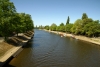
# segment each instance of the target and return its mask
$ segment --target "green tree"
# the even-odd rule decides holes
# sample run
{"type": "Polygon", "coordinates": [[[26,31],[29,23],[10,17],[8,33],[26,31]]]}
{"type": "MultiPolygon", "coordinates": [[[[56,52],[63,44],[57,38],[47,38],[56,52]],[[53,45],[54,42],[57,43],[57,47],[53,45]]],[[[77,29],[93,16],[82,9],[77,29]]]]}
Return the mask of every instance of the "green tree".
{"type": "Polygon", "coordinates": [[[83,21],[81,19],[77,19],[74,24],[72,28],[71,27],[71,32],[75,34],[82,34],[80,33],[84,30],[82,30],[82,25],[83,21]]]}
{"type": "Polygon", "coordinates": [[[65,30],[67,33],[71,33],[71,29],[73,26],[73,24],[68,24],[65,26],[65,30]]]}
{"type": "Polygon", "coordinates": [[[50,30],[55,31],[56,31],[56,29],[57,25],[54,23],[50,26],[50,30]]]}
{"type": "Polygon", "coordinates": [[[44,28],[41,24],[39,27],[39,29],[43,29],[44,28]]]}
{"type": "Polygon", "coordinates": [[[38,28],[36,24],[35,29],[37,29],[38,28]]]}
{"type": "Polygon", "coordinates": [[[13,31],[17,33],[17,37],[18,35],[18,33],[23,33],[33,29],[34,27],[34,25],[30,15],[29,14],[21,13],[14,13],[16,14],[12,17],[12,21],[9,21],[12,23],[13,27],[11,28],[15,29],[13,31]]]}
{"type": "Polygon", "coordinates": [[[85,19],[89,18],[88,17],[86,13],[83,13],[82,18],[82,20],[85,19]]]}
{"type": "Polygon", "coordinates": [[[12,33],[15,32],[18,34],[18,33],[23,32],[23,33],[29,31],[29,30],[33,30],[34,28],[34,24],[32,20],[31,15],[23,13],[17,13],[15,7],[13,3],[8,0],[0,0],[0,35],[4,37],[5,37],[5,41],[7,41],[8,37],[11,36],[12,33]]]}
{"type": "Polygon", "coordinates": [[[84,35],[86,35],[86,31],[85,28],[86,30],[85,25],[86,25],[93,22],[94,21],[90,18],[87,18],[82,20],[83,21],[82,24],[82,29],[81,27],[82,31],[81,34],[84,35]]]}
{"type": "Polygon", "coordinates": [[[57,26],[56,29],[56,31],[60,31],[60,26],[57,26]]]}
{"type": "Polygon", "coordinates": [[[47,26],[43,27],[47,30],[49,30],[49,25],[45,25],[47,26]]]}
{"type": "Polygon", "coordinates": [[[0,18],[1,20],[0,25],[1,29],[0,27],[1,35],[4,36],[6,41],[7,41],[9,34],[10,36],[11,26],[11,21],[10,23],[12,16],[16,11],[14,4],[8,0],[0,0],[0,16],[1,14],[0,18]]]}
{"type": "Polygon", "coordinates": [[[20,19],[22,18],[19,17],[19,13],[14,13],[16,14],[13,14],[11,22],[10,20],[11,24],[11,28],[12,30],[10,31],[15,32],[16,32],[17,36],[18,35],[19,29],[19,25],[22,25],[20,23],[20,19]]]}
{"type": "Polygon", "coordinates": [[[86,32],[86,36],[92,37],[97,36],[99,36],[100,32],[100,27],[99,23],[98,23],[94,21],[94,22],[89,23],[84,26],[85,32],[86,32]]]}
{"type": "Polygon", "coordinates": [[[69,15],[67,19],[66,25],[69,24],[70,20],[69,15]]]}

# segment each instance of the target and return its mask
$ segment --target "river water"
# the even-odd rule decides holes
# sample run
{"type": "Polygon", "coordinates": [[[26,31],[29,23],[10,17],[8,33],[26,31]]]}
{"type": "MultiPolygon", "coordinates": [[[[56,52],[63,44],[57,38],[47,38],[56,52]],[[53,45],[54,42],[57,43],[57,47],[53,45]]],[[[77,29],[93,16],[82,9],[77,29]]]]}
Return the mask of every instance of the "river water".
{"type": "Polygon", "coordinates": [[[23,51],[15,58],[11,60],[7,66],[8,67],[100,67],[100,46],[92,44],[82,41],[78,40],[68,37],[59,37],[61,36],[53,33],[51,33],[41,30],[35,30],[35,34],[33,39],[25,46],[23,51]]]}

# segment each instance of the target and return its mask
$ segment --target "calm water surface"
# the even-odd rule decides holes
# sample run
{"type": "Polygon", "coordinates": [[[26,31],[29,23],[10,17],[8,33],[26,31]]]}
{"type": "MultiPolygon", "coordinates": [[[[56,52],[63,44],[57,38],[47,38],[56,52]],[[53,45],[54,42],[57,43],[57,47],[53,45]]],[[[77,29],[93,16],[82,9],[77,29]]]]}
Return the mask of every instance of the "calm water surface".
{"type": "Polygon", "coordinates": [[[71,38],[60,37],[59,35],[43,31],[44,30],[35,30],[35,34],[33,39],[28,43],[30,44],[27,44],[22,52],[15,58],[9,63],[7,67],[100,67],[100,46],[96,45],[81,41],[71,38]]]}

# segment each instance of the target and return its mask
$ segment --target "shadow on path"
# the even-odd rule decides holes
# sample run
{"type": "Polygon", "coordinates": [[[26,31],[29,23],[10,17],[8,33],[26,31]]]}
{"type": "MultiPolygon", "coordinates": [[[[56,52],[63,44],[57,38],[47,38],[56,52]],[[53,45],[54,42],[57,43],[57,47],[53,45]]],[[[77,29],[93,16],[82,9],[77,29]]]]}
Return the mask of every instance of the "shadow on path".
{"type": "Polygon", "coordinates": [[[26,33],[22,36],[15,36],[11,38],[7,41],[7,43],[15,46],[21,46],[24,40],[25,41],[30,40],[27,38],[32,36],[32,33],[28,34],[29,33],[26,33]]]}

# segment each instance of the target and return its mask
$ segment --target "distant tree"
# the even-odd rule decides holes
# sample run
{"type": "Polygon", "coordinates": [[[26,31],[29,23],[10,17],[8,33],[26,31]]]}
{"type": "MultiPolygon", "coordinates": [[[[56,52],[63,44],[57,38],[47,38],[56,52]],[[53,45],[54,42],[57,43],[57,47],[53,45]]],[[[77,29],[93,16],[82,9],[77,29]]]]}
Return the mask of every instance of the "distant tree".
{"type": "Polygon", "coordinates": [[[84,25],[88,23],[92,22],[94,21],[90,18],[85,18],[87,19],[83,19],[83,23],[84,25]]]}
{"type": "Polygon", "coordinates": [[[14,17],[13,16],[13,21],[11,21],[13,24],[15,30],[14,33],[15,31],[18,35],[18,33],[22,33],[26,32],[30,30],[33,30],[34,29],[34,25],[32,20],[31,15],[23,13],[16,13],[14,17]]]}
{"type": "Polygon", "coordinates": [[[94,21],[90,18],[87,18],[82,20],[82,25],[80,26],[82,26],[81,30],[81,34],[84,35],[86,35],[86,30],[85,25],[86,25],[93,22],[94,21]]]}
{"type": "Polygon", "coordinates": [[[9,36],[12,36],[13,32],[17,33],[17,34],[21,32],[23,33],[29,31],[29,30],[33,30],[34,29],[34,25],[32,20],[31,15],[23,13],[18,13],[17,14],[16,9],[13,3],[11,2],[9,1],[11,0],[0,0],[0,36],[1,36],[5,37],[5,41],[7,41],[9,36]]]}
{"type": "Polygon", "coordinates": [[[60,26],[64,26],[64,23],[61,23],[60,26]]]}
{"type": "Polygon", "coordinates": [[[43,29],[44,28],[41,24],[39,27],[39,29],[43,29]]]}
{"type": "Polygon", "coordinates": [[[56,31],[60,31],[60,26],[57,26],[56,29],[56,31]]]}
{"type": "Polygon", "coordinates": [[[54,23],[50,26],[50,30],[55,31],[56,31],[56,29],[57,25],[54,23]]]}
{"type": "Polygon", "coordinates": [[[97,36],[99,36],[100,32],[100,26],[98,22],[97,24],[94,20],[94,22],[89,23],[84,26],[85,32],[86,32],[86,36],[92,37],[97,36]]]}
{"type": "Polygon", "coordinates": [[[82,20],[85,19],[89,18],[88,17],[86,13],[83,13],[82,18],[82,20]]]}
{"type": "Polygon", "coordinates": [[[77,19],[74,24],[72,28],[71,27],[71,32],[75,34],[82,34],[80,33],[85,31],[82,30],[82,25],[83,21],[81,19],[77,19]]]}
{"type": "Polygon", "coordinates": [[[65,30],[64,22],[63,24],[62,22],[59,26],[59,29],[58,30],[62,32],[66,31],[65,30]]]}
{"type": "Polygon", "coordinates": [[[71,33],[71,29],[73,26],[73,24],[68,24],[65,26],[65,30],[67,33],[71,33]]]}
{"type": "Polygon", "coordinates": [[[43,27],[47,30],[49,30],[49,25],[45,25],[47,26],[43,27]]]}
{"type": "Polygon", "coordinates": [[[70,20],[69,15],[66,22],[66,25],[69,24],[70,20]]]}
{"type": "Polygon", "coordinates": [[[25,27],[25,32],[26,32],[33,29],[34,27],[33,21],[31,15],[27,14],[25,14],[25,25],[24,29],[25,27]]]}
{"type": "Polygon", "coordinates": [[[100,21],[98,20],[93,21],[96,23],[99,23],[100,21]]]}
{"type": "Polygon", "coordinates": [[[36,24],[35,29],[39,29],[38,28],[36,24]]]}

